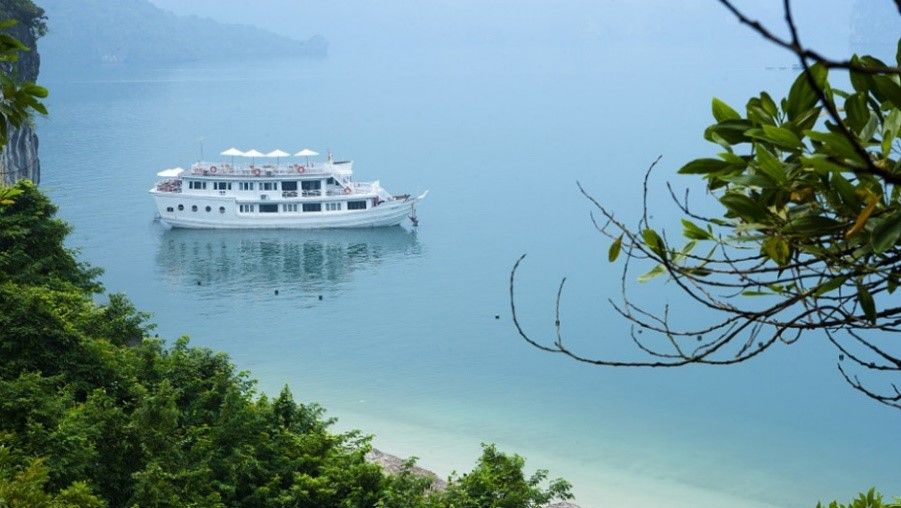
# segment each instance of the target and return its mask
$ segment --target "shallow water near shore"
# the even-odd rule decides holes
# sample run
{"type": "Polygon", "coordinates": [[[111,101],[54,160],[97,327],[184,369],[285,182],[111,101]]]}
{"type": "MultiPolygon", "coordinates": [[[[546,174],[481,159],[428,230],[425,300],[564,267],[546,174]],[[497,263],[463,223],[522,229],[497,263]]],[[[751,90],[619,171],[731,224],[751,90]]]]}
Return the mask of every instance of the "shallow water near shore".
{"type": "MultiPolygon", "coordinates": [[[[627,328],[605,301],[618,293],[618,268],[606,263],[607,242],[595,232],[575,181],[628,217],[638,216],[642,171],[661,152],[665,156],[652,182],[658,223],[673,224],[673,207],[663,203],[666,179],[683,186],[692,182],[671,176],[684,160],[714,152],[701,138],[713,94],[735,104],[762,89],[785,89],[793,72],[765,71],[777,56],[763,51],[735,64],[712,64],[689,51],[670,53],[601,47],[575,53],[553,48],[506,49],[419,53],[373,59],[337,50],[327,59],[214,65],[96,74],[47,74],[49,117],[39,121],[44,186],[75,230],[69,241],[88,262],[105,268],[106,289],[126,292],[139,307],[153,313],[161,337],[191,336],[192,343],[224,351],[259,380],[259,390],[273,394],[287,382],[299,400],[320,402],[346,428],[374,433],[377,447],[395,454],[420,456],[422,464],[442,474],[470,469],[482,442],[491,442],[571,481],[582,506],[759,507],[813,506],[820,499],[849,496],[874,484],[888,494],[901,494],[897,413],[864,400],[845,385],[834,369],[835,354],[815,335],[736,367],[659,370],[611,370],[582,365],[531,349],[518,337],[511,322],[507,283],[513,262],[525,252],[516,294],[524,325],[543,341],[553,333],[553,299],[560,276],[570,277],[563,307],[564,331],[574,349],[608,355],[634,355],[627,328]],[[153,221],[154,207],[148,192],[158,169],[188,164],[199,156],[201,137],[206,157],[229,147],[296,150],[306,146],[354,159],[357,179],[378,180],[393,193],[431,190],[420,210],[421,226],[349,231],[172,231],[153,221]],[[632,57],[647,62],[638,68],[627,63],[632,57]]],[[[673,302],[689,323],[703,319],[692,307],[680,307],[677,294],[659,280],[638,293],[650,306],[673,302]]]]}

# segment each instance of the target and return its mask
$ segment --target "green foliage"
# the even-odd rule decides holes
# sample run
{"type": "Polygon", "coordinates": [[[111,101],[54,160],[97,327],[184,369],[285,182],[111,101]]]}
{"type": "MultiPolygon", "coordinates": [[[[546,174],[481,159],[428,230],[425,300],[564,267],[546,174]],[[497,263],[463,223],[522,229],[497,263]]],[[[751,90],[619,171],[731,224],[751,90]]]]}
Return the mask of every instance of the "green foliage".
{"type": "MultiPolygon", "coordinates": [[[[901,232],[901,210],[897,188],[871,172],[850,141],[830,122],[819,124],[822,108],[807,76],[802,72],[778,107],[766,92],[748,100],[743,117],[717,98],[713,100],[715,123],[705,131],[705,138],[718,144],[726,150],[716,159],[703,158],[686,163],[679,173],[703,175],[712,191],[718,192],[728,221],[719,225],[733,229],[728,239],[741,242],[757,242],[763,255],[782,267],[807,255],[827,258],[835,272],[894,258],[901,232]]],[[[852,73],[856,84],[853,94],[834,89],[829,86],[827,68],[814,64],[810,75],[831,101],[844,111],[843,120],[872,158],[876,166],[891,174],[901,174],[896,146],[901,125],[897,79],[852,73]]],[[[699,237],[694,230],[685,236],[693,240],[714,239],[699,237]]],[[[884,65],[869,56],[856,61],[884,65]]]]}
{"type": "Polygon", "coordinates": [[[0,367],[0,507],[179,507],[183,506],[449,508],[453,506],[481,506],[477,500],[489,495],[506,501],[491,506],[528,508],[555,496],[568,497],[568,485],[558,480],[542,491],[545,471],[525,479],[522,458],[506,456],[489,446],[475,471],[452,482],[446,494],[430,490],[431,480],[412,473],[412,464],[398,476],[386,476],[380,467],[364,460],[370,439],[357,432],[337,433],[319,405],[297,403],[286,386],[274,400],[257,394],[247,373],[238,372],[225,354],[190,346],[186,337],[166,348],[161,341],[147,338],[147,315],[136,310],[124,295],[110,294],[108,304],[95,303],[98,271],[83,265],[63,243],[69,227],[54,216],[56,208],[28,181],[0,191],[10,201],[0,207],[0,367]]]}
{"type": "MultiPolygon", "coordinates": [[[[703,224],[682,220],[685,246],[665,245],[662,237],[645,223],[639,233],[628,234],[628,248],[636,244],[659,264],[638,279],[643,283],[665,272],[675,278],[687,277],[686,283],[739,288],[738,295],[783,295],[787,304],[772,311],[781,313],[794,303],[824,298],[837,303],[830,315],[844,318],[836,324],[868,322],[871,328],[882,326],[880,319],[890,321],[897,312],[885,298],[896,290],[901,274],[901,192],[895,182],[901,177],[901,81],[898,76],[850,71],[853,91],[841,91],[830,86],[827,66],[817,63],[797,77],[786,96],[777,103],[766,91],[748,100],[742,113],[715,97],[711,109],[716,122],[707,128],[703,136],[723,149],[716,158],[706,157],[690,161],[678,171],[683,174],[702,176],[722,207],[722,217],[692,217],[703,224]],[[839,113],[843,126],[827,119],[817,89],[839,113]],[[688,256],[696,242],[710,242],[710,255],[688,256]],[[708,278],[713,268],[718,279],[708,278]],[[725,280],[730,273],[739,280],[725,280]]],[[[854,65],[882,69],[886,65],[873,57],[853,57],[854,65]]],[[[610,248],[609,261],[614,261],[623,247],[621,234],[610,248]]],[[[738,309],[733,303],[711,302],[712,307],[738,309]]],[[[792,325],[789,318],[772,322],[792,325]]]]}
{"type": "MultiPolygon", "coordinates": [[[[0,93],[3,99],[0,103],[0,147],[5,146],[8,141],[8,124],[18,128],[24,123],[35,113],[46,115],[48,111],[40,99],[47,98],[48,90],[32,82],[18,83],[9,75],[0,75],[0,93]]],[[[1,32],[17,25],[15,20],[10,19],[0,21],[0,62],[17,62],[19,52],[29,50],[23,43],[8,34],[1,32]]]]}
{"type": "Polygon", "coordinates": [[[70,286],[95,292],[100,291],[101,287],[95,278],[101,272],[77,260],[71,251],[64,246],[63,240],[70,230],[69,226],[55,217],[56,207],[30,181],[21,181],[12,187],[0,187],[0,196],[6,196],[6,204],[0,207],[0,283],[7,282],[37,286],[45,286],[57,289],[70,286]]]}
{"type": "Polygon", "coordinates": [[[818,502],[817,508],[901,508],[901,498],[896,498],[895,502],[887,502],[883,501],[882,495],[871,488],[868,492],[859,494],[858,498],[854,499],[847,505],[839,503],[835,501],[831,502],[828,507],[818,502]]]}
{"type": "Polygon", "coordinates": [[[441,506],[460,508],[536,508],[554,500],[563,500],[572,499],[571,488],[569,483],[561,479],[552,480],[547,488],[541,488],[547,478],[547,471],[539,470],[527,478],[523,473],[524,459],[517,455],[507,455],[497,451],[494,445],[483,445],[483,454],[474,470],[457,479],[453,477],[446,491],[441,497],[441,506]]]}

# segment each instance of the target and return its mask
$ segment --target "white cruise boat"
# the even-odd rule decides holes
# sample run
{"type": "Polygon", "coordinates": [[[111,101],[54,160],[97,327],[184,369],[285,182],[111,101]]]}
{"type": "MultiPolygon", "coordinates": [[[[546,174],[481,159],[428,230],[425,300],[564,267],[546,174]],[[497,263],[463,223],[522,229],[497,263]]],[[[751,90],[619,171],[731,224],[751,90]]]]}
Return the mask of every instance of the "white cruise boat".
{"type": "MultiPolygon", "coordinates": [[[[160,179],[150,191],[155,199],[161,221],[174,228],[223,229],[247,229],[258,228],[281,229],[362,228],[398,225],[408,217],[416,224],[415,204],[427,196],[427,191],[418,196],[389,194],[378,182],[354,182],[351,161],[334,161],[330,154],[326,162],[312,162],[279,164],[257,163],[257,157],[249,164],[199,162],[193,164],[189,170],[178,168],[164,170],[156,174],[160,179]]],[[[232,148],[225,155],[266,156],[255,151],[244,153],[232,148]]],[[[272,157],[289,154],[277,151],[266,155],[272,157]]],[[[319,155],[309,150],[303,150],[302,155],[319,155]]]]}

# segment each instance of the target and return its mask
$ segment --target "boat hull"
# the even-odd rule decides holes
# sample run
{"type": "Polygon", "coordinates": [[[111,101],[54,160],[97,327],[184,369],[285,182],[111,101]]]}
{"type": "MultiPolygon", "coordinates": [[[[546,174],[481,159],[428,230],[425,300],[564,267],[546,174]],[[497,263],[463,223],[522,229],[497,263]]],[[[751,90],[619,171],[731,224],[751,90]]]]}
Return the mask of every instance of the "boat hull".
{"type": "Polygon", "coordinates": [[[238,204],[234,198],[226,198],[211,196],[187,196],[183,194],[151,191],[154,196],[161,222],[173,228],[204,229],[313,229],[368,228],[396,226],[414,214],[414,205],[425,197],[425,194],[403,200],[385,201],[376,206],[363,210],[351,210],[283,213],[240,213],[238,204]],[[180,204],[184,210],[177,210],[180,204]]]}

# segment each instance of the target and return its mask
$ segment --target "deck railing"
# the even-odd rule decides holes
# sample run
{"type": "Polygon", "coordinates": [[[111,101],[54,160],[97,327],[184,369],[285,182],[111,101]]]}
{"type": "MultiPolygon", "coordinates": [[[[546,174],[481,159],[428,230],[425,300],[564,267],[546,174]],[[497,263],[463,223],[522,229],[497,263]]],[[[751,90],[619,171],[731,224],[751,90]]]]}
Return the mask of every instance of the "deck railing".
{"type": "Polygon", "coordinates": [[[329,175],[336,172],[347,172],[351,166],[349,161],[329,163],[287,164],[238,164],[206,162],[195,163],[191,167],[190,174],[210,176],[216,175],[231,176],[282,176],[304,174],[329,175]]]}

